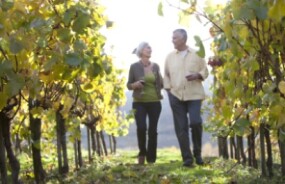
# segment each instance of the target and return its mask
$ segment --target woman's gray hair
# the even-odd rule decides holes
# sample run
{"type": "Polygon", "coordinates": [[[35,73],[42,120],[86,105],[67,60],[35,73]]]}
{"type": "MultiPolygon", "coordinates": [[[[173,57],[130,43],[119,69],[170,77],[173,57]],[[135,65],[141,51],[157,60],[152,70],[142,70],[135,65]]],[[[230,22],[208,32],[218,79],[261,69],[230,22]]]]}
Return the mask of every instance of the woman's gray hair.
{"type": "Polygon", "coordinates": [[[141,58],[143,49],[151,45],[148,44],[150,43],[145,42],[141,42],[138,46],[133,52],[135,54],[140,58],[141,58]]]}

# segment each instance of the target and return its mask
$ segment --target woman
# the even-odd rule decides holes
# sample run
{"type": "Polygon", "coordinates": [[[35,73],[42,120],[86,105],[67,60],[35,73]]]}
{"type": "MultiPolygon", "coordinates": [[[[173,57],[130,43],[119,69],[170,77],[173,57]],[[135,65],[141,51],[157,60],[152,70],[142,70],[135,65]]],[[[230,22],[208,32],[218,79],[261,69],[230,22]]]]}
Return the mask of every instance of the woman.
{"type": "Polygon", "coordinates": [[[157,147],[157,127],[159,118],[161,111],[161,104],[160,100],[162,99],[161,91],[163,84],[161,75],[159,65],[155,63],[150,61],[152,50],[149,44],[145,42],[141,42],[135,50],[136,54],[139,58],[139,60],[131,65],[129,71],[129,76],[127,84],[128,89],[133,91],[133,108],[135,111],[135,119],[137,127],[137,135],[139,151],[138,158],[138,164],[144,164],[145,160],[149,163],[155,163],[156,159],[157,147]],[[147,127],[147,116],[149,121],[147,127]]]}

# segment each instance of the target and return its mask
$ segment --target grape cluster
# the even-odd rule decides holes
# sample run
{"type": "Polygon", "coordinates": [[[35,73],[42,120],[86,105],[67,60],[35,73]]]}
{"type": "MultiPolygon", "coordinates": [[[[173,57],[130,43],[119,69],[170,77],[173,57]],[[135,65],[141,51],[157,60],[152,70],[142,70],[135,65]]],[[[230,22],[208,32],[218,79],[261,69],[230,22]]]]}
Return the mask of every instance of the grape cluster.
{"type": "Polygon", "coordinates": [[[209,65],[212,67],[220,66],[224,63],[220,60],[222,59],[216,58],[209,58],[208,62],[208,66],[209,65]]]}

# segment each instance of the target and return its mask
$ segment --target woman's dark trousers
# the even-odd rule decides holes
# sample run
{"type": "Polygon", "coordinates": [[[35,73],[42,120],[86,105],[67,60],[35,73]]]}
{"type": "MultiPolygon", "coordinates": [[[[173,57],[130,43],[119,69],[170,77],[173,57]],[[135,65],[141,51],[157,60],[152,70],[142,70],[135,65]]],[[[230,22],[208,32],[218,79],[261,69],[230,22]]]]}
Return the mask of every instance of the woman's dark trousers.
{"type": "Polygon", "coordinates": [[[133,102],[133,108],[135,111],[135,117],[137,128],[137,135],[139,151],[139,155],[137,156],[146,156],[146,158],[147,162],[152,163],[156,162],[157,146],[157,128],[158,122],[162,107],[161,106],[161,102],[159,101],[157,102],[133,102]],[[148,135],[147,145],[146,146],[146,142],[147,136],[146,135],[148,135]],[[148,127],[147,124],[147,116],[148,118],[148,127]]]}

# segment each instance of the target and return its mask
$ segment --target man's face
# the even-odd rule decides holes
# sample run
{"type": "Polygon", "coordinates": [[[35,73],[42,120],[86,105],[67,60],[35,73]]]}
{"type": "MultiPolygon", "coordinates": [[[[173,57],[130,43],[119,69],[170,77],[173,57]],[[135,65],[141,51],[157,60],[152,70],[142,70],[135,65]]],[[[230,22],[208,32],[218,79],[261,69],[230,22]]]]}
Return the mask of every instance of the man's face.
{"type": "Polygon", "coordinates": [[[172,37],[172,41],[174,45],[175,49],[178,49],[184,46],[185,44],[185,39],[184,39],[182,34],[178,32],[174,32],[172,37]]]}

